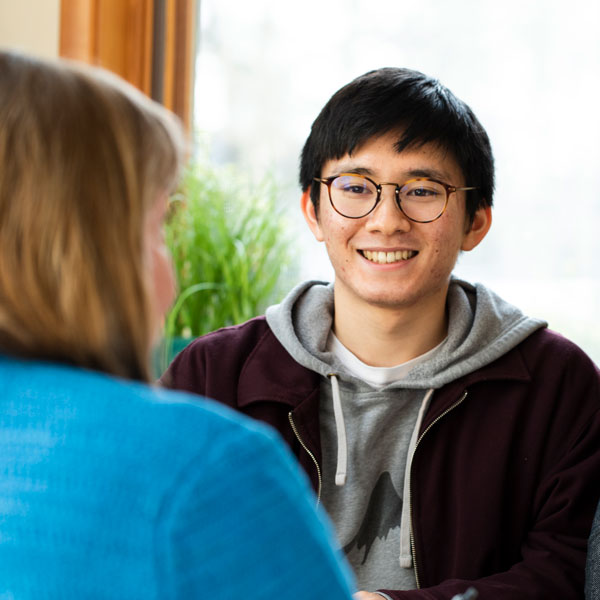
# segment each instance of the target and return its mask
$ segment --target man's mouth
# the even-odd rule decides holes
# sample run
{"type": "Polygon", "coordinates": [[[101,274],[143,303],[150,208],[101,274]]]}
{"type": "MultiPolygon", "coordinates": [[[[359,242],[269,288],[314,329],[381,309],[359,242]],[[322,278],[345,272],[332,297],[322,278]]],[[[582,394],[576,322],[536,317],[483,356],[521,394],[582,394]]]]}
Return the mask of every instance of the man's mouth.
{"type": "Polygon", "coordinates": [[[368,261],[380,264],[388,264],[407,260],[415,256],[417,252],[412,250],[392,251],[388,252],[380,251],[358,250],[368,261]]]}

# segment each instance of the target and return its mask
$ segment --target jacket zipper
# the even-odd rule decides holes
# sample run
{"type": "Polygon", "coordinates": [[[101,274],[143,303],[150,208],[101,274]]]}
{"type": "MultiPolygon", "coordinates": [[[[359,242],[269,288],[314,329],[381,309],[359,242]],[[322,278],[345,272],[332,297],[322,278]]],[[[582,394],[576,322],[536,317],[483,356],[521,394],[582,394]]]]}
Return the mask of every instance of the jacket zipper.
{"type": "Polygon", "coordinates": [[[317,472],[318,483],[317,496],[317,506],[319,505],[321,497],[322,480],[321,471],[320,467],[314,455],[308,448],[303,441],[300,436],[293,420],[292,412],[288,412],[288,418],[293,431],[297,439],[302,447],[307,453],[311,458],[315,465],[317,472]]]}
{"type": "MultiPolygon", "coordinates": [[[[418,570],[416,551],[414,541],[413,529],[412,525],[413,521],[412,485],[412,481],[409,482],[410,521],[411,525],[410,539],[411,541],[411,550],[414,568],[417,589],[420,589],[420,584],[418,570]]],[[[413,460],[417,449],[422,439],[429,431],[432,427],[450,412],[460,405],[464,401],[468,393],[466,390],[460,399],[438,416],[423,432],[416,442],[411,461],[413,460]]]]}

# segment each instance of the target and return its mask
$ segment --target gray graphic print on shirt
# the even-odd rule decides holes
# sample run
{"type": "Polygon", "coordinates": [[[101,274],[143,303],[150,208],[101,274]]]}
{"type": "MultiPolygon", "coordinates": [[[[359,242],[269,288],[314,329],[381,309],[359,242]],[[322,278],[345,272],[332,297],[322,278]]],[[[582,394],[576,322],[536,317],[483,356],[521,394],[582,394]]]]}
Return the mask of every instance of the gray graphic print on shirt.
{"type": "Polygon", "coordinates": [[[399,533],[401,521],[402,499],[395,489],[389,473],[384,471],[380,476],[376,485],[371,494],[368,506],[358,533],[343,549],[348,556],[355,548],[360,552],[364,547],[364,554],[361,562],[363,566],[367,560],[372,546],[375,540],[381,540],[394,539],[399,533]]]}

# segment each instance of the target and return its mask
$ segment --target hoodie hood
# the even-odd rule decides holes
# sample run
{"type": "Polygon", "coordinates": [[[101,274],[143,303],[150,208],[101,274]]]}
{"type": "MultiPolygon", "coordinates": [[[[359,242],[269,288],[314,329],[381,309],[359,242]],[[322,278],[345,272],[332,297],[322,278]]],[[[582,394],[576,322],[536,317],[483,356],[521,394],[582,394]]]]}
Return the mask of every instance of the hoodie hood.
{"type": "MultiPolygon", "coordinates": [[[[519,309],[503,300],[497,295],[481,284],[473,285],[457,278],[452,278],[448,294],[449,325],[447,338],[431,360],[417,365],[402,381],[391,385],[411,389],[435,389],[489,364],[506,353],[538,329],[548,325],[545,321],[525,316],[519,309]]],[[[355,380],[326,348],[327,339],[333,322],[333,284],[317,281],[309,281],[296,286],[280,304],[269,307],[266,312],[267,321],[274,334],[291,356],[301,365],[326,377],[333,371],[342,373],[345,379],[355,380]]]]}

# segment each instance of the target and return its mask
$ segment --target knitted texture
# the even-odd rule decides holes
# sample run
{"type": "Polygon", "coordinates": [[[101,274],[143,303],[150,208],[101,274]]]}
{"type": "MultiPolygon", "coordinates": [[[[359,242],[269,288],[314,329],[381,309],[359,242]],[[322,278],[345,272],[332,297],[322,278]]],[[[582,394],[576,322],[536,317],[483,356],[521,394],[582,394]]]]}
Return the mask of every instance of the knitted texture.
{"type": "Polygon", "coordinates": [[[68,366],[14,360],[2,357],[0,361],[0,598],[25,600],[101,598],[122,599],[216,598],[221,599],[312,598],[349,599],[351,579],[347,568],[330,548],[330,525],[314,508],[314,498],[294,462],[271,431],[205,399],[157,389],[68,366]]]}

